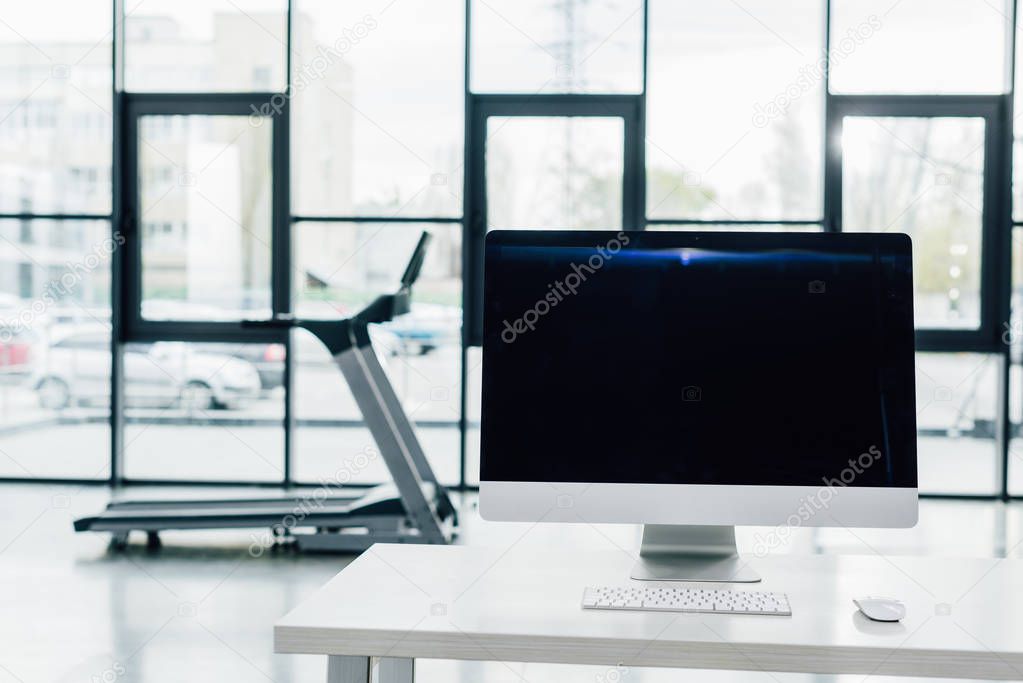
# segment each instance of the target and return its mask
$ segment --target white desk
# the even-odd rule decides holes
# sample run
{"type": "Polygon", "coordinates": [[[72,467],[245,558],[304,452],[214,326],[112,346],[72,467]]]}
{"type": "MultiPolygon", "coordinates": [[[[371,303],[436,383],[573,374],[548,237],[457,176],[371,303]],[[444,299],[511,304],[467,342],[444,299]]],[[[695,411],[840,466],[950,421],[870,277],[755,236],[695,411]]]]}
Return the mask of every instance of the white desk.
{"type": "Polygon", "coordinates": [[[454,546],[375,545],[274,626],[276,652],[328,655],[328,682],[367,682],[371,666],[378,669],[381,683],[412,680],[414,658],[541,662],[846,674],[902,675],[1007,680],[1023,680],[1023,560],[856,556],[774,556],[749,560],[765,581],[734,589],[780,591],[789,594],[792,617],[581,610],[579,601],[586,584],[626,584],[634,558],[622,551],[552,551],[539,558],[533,548],[490,549],[454,546]],[[906,602],[908,616],[899,624],[872,623],[857,613],[851,598],[867,594],[891,595],[906,602]]]}

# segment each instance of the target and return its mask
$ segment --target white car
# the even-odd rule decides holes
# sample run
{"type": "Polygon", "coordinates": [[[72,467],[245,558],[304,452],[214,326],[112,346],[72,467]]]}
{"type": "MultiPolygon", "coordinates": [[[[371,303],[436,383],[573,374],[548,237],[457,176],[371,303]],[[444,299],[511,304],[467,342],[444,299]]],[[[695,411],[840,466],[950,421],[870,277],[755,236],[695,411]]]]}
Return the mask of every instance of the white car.
{"type": "MultiPolygon", "coordinates": [[[[125,398],[128,407],[180,407],[187,410],[241,407],[259,397],[261,385],[257,370],[251,363],[233,356],[191,350],[187,344],[179,342],[160,342],[151,345],[131,344],[126,346],[124,353],[125,398]]],[[[51,335],[50,343],[36,360],[30,381],[43,408],[56,410],[75,405],[91,405],[108,403],[110,391],[110,335],[104,328],[93,329],[80,326],[51,335]]]]}

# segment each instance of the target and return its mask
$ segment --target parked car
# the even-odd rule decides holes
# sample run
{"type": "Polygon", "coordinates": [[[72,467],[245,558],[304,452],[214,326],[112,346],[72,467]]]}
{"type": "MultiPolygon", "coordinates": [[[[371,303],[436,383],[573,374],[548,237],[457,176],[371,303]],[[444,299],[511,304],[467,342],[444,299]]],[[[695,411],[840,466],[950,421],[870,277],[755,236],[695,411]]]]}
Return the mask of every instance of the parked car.
{"type": "Polygon", "coordinates": [[[461,308],[436,304],[414,304],[409,313],[380,326],[385,330],[394,335],[400,343],[400,348],[404,355],[425,355],[440,347],[458,344],[462,321],[461,308]]]}
{"type": "MultiPolygon", "coordinates": [[[[136,344],[127,346],[124,353],[125,396],[127,407],[165,407],[178,406],[187,410],[225,409],[242,407],[258,397],[260,390],[259,375],[251,363],[228,355],[198,351],[181,342],[161,342],[150,345],[136,344]]],[[[80,326],[65,330],[55,330],[50,336],[50,343],[35,364],[30,382],[42,407],[55,410],[75,405],[89,405],[107,403],[110,390],[110,336],[105,329],[80,326]]]]}
{"type": "Polygon", "coordinates": [[[200,344],[193,344],[193,350],[214,354],[224,354],[247,361],[252,364],[258,373],[262,390],[267,391],[284,386],[284,372],[285,350],[284,345],[276,343],[266,344],[255,343],[237,344],[200,344]]]}
{"type": "Polygon", "coordinates": [[[18,326],[0,322],[0,375],[7,376],[22,377],[30,372],[33,346],[37,341],[34,334],[29,331],[18,326]]]}
{"type": "Polygon", "coordinates": [[[31,312],[32,302],[23,300],[13,295],[0,292],[0,379],[24,377],[30,370],[33,346],[36,342],[36,337],[30,324],[43,317],[33,314],[30,320],[23,320],[24,313],[31,312]]]}

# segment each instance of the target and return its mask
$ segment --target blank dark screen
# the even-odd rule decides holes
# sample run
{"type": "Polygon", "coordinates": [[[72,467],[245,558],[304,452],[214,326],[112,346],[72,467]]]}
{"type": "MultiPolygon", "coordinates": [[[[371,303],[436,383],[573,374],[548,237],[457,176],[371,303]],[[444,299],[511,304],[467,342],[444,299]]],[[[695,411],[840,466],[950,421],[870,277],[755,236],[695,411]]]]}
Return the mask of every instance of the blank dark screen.
{"type": "Polygon", "coordinates": [[[490,234],[485,251],[481,471],[483,481],[650,483],[745,485],[816,485],[836,477],[853,486],[916,487],[912,278],[909,240],[904,235],[644,233],[565,232],[503,231],[490,234]]]}

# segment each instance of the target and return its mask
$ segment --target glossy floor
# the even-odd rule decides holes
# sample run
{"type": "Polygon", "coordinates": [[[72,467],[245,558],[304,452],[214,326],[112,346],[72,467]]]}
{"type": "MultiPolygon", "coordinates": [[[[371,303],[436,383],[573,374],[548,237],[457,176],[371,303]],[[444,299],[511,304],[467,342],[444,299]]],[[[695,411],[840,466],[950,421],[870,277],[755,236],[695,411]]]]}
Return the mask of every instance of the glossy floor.
{"type": "MultiPolygon", "coordinates": [[[[0,485],[0,683],[46,681],[162,682],[167,681],[273,681],[277,683],[325,680],[323,658],[272,655],[272,623],[342,568],[351,558],[270,553],[255,557],[248,551],[254,539],[246,532],[165,534],[163,549],[150,554],[141,543],[120,554],[109,554],[105,534],[73,534],[72,519],[98,511],[110,496],[105,488],[33,485],[0,485]]],[[[972,502],[924,501],[919,526],[911,530],[876,530],[742,529],[739,544],[746,552],[906,554],[1023,557],[1023,505],[972,502]]],[[[418,682],[495,681],[618,683],[680,681],[679,671],[507,663],[485,663],[424,660],[417,663],[418,682]]],[[[493,546],[525,545],[540,556],[550,547],[616,547],[632,553],[638,542],[637,528],[624,526],[493,524],[479,520],[471,497],[462,502],[464,529],[460,542],[493,546]]],[[[802,675],[700,671],[687,674],[686,681],[863,681],[863,677],[818,677],[802,675]]]]}

